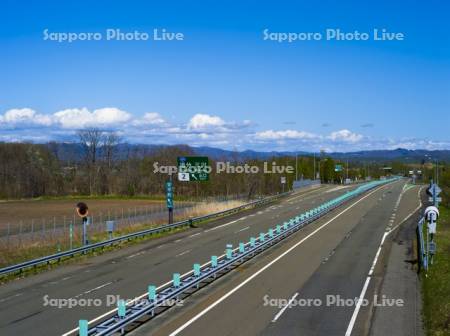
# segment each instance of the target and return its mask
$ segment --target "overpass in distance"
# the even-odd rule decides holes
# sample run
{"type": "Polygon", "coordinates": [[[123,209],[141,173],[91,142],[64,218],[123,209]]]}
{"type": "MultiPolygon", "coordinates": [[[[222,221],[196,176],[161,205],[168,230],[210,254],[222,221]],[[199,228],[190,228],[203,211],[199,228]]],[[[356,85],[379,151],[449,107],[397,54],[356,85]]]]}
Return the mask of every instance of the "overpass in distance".
{"type": "MultiPolygon", "coordinates": [[[[404,262],[411,257],[411,226],[417,218],[422,188],[401,179],[366,192],[311,223],[277,244],[187,297],[180,304],[141,324],[136,324],[127,332],[131,335],[408,335],[418,334],[418,303],[411,262],[404,262]],[[358,305],[357,299],[366,299],[365,304],[358,305]]],[[[194,263],[204,263],[213,255],[223,255],[226,244],[237,245],[299,214],[348,192],[356,187],[324,185],[320,188],[293,194],[273,204],[222,218],[190,230],[147,241],[95,257],[59,267],[54,270],[8,283],[0,286],[0,335],[78,335],[76,328],[80,319],[97,320],[116,307],[107,305],[107,297],[118,296],[131,300],[145,292],[149,284],[160,285],[170,280],[172,273],[184,273],[190,271],[194,263]],[[45,305],[45,299],[83,299],[102,303],[86,307],[59,308],[45,305]]]]}

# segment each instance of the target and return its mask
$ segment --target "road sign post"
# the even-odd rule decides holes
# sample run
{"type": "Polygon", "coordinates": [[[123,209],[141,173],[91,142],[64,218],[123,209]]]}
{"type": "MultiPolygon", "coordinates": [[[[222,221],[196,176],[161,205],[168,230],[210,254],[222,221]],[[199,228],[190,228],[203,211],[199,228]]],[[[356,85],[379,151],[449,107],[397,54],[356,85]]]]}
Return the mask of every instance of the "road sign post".
{"type": "Polygon", "coordinates": [[[165,184],[166,190],[166,203],[168,210],[168,223],[171,224],[173,223],[173,186],[172,177],[170,174],[170,180],[166,182],[166,186],[165,184]]]}
{"type": "Polygon", "coordinates": [[[442,190],[437,184],[432,182],[430,186],[427,190],[427,194],[431,196],[429,199],[429,201],[433,203],[433,205],[437,207],[442,200],[441,197],[438,197],[442,190]]]}

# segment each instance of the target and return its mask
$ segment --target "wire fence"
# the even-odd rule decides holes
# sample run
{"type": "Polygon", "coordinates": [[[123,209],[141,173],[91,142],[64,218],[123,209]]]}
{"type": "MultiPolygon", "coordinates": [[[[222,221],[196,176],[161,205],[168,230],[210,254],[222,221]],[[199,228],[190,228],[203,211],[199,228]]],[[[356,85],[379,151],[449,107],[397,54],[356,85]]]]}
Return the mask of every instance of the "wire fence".
{"type": "MultiPolygon", "coordinates": [[[[82,220],[75,213],[71,216],[58,216],[8,223],[0,228],[0,244],[8,246],[13,245],[14,247],[23,243],[54,241],[58,241],[62,238],[71,237],[74,242],[82,235],[82,220]]],[[[88,230],[90,234],[102,233],[106,233],[106,221],[114,221],[114,231],[121,231],[136,226],[159,224],[164,223],[168,218],[168,213],[165,203],[161,203],[148,206],[139,206],[124,208],[114,208],[107,211],[92,212],[89,216],[89,221],[88,230]]],[[[196,210],[201,206],[208,206],[208,204],[224,204],[231,201],[241,200],[246,197],[243,195],[215,198],[209,198],[202,202],[175,202],[174,207],[174,219],[179,220],[186,219],[196,214],[196,210]]]]}

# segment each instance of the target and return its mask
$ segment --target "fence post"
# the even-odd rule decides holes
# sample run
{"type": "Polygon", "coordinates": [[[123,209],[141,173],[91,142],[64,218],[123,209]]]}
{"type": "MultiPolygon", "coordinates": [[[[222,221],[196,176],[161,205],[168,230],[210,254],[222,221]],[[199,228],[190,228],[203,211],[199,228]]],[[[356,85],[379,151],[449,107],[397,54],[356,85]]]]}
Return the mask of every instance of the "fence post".
{"type": "Polygon", "coordinates": [[[7,246],[9,246],[10,231],[10,223],[8,223],[8,227],[7,238],[7,246]]]}
{"type": "Polygon", "coordinates": [[[21,219],[19,226],[19,235],[20,243],[21,245],[22,237],[22,232],[23,222],[21,219]]]}

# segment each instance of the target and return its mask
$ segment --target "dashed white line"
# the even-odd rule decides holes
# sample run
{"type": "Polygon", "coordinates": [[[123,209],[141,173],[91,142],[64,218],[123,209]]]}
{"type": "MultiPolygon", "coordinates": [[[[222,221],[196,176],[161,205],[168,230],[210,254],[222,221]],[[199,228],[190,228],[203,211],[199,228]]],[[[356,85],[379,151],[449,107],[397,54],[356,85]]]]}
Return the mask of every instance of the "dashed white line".
{"type": "Polygon", "coordinates": [[[126,257],[126,259],[131,259],[132,258],[140,255],[144,253],[143,252],[139,252],[134,254],[133,254],[126,257]]]}
{"type": "Polygon", "coordinates": [[[246,227],[241,229],[235,232],[235,234],[249,229],[251,227],[248,226],[246,227]]]}
{"type": "Polygon", "coordinates": [[[361,292],[354,311],[346,331],[345,336],[350,336],[357,318],[360,309],[373,273],[374,270],[385,239],[389,232],[385,232],[383,235],[382,239],[370,269],[367,277],[366,278],[363,288],[361,292]]]}
{"type": "Polygon", "coordinates": [[[292,303],[298,295],[300,293],[295,293],[289,301],[275,316],[271,322],[275,323],[278,319],[284,312],[292,303]]]}
{"type": "Polygon", "coordinates": [[[94,288],[84,292],[84,294],[88,294],[92,292],[96,291],[109,285],[113,283],[112,282],[108,282],[106,283],[105,283],[94,288]]]}
{"type": "Polygon", "coordinates": [[[114,282],[108,282],[106,283],[105,283],[94,288],[86,291],[75,296],[72,298],[77,298],[86,294],[88,294],[98,290],[109,285],[113,283],[114,282]]]}
{"type": "MultiPolygon", "coordinates": [[[[384,233],[376,254],[361,292],[354,311],[346,331],[345,336],[350,336],[352,332],[355,323],[369,284],[375,268],[385,240],[387,236],[397,228],[404,222],[412,216],[412,214],[416,212],[422,205],[420,198],[420,192],[422,188],[418,190],[419,200],[419,206],[403,220],[396,226],[392,229],[388,228],[386,232],[384,233]]],[[[404,187],[396,202],[397,206],[399,205],[404,192],[409,189],[406,189],[404,187]]]]}
{"type": "Polygon", "coordinates": [[[212,228],[204,231],[205,232],[209,232],[220,228],[225,227],[232,224],[237,222],[239,220],[235,220],[218,226],[212,228]]]}
{"type": "Polygon", "coordinates": [[[16,297],[23,295],[23,293],[17,293],[17,294],[1,299],[0,302],[4,302],[13,298],[16,297]]]}
{"type": "Polygon", "coordinates": [[[190,252],[191,252],[191,250],[187,250],[185,251],[180,253],[175,256],[178,257],[186,254],[190,252]]]}

